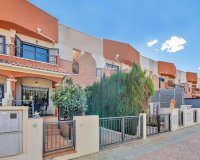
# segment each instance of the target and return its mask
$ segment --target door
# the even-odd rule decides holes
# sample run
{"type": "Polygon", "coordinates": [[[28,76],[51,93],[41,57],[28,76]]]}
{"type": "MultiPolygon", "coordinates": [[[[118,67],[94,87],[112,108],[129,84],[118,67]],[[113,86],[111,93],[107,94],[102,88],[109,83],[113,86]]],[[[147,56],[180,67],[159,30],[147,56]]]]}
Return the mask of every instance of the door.
{"type": "Polygon", "coordinates": [[[49,106],[49,89],[47,88],[32,87],[22,86],[22,100],[23,104],[25,104],[29,105],[34,102],[34,105],[31,106],[34,106],[34,113],[35,111],[39,112],[41,111],[41,107],[44,107],[45,106],[46,111],[47,109],[48,104],[49,106]]]}
{"type": "Polygon", "coordinates": [[[0,84],[0,106],[2,106],[2,100],[4,97],[4,85],[2,84],[0,84]]]}

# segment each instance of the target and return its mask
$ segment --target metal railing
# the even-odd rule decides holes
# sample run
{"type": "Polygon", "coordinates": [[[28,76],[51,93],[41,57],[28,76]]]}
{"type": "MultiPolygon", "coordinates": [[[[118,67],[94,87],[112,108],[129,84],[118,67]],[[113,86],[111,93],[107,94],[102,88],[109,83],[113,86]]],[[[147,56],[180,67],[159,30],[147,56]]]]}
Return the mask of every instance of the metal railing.
{"type": "Polygon", "coordinates": [[[34,101],[32,100],[12,100],[11,102],[12,106],[26,106],[30,109],[28,109],[28,113],[29,117],[32,117],[35,111],[34,108],[35,108],[34,105],[34,101]]]}
{"type": "Polygon", "coordinates": [[[0,54],[2,54],[6,55],[10,54],[10,45],[9,44],[1,43],[0,44],[0,54]]]}
{"type": "Polygon", "coordinates": [[[184,125],[183,122],[183,111],[179,111],[178,114],[178,122],[179,126],[183,126],[184,125]]]}
{"type": "Polygon", "coordinates": [[[48,49],[48,53],[47,53],[36,51],[36,49],[32,50],[33,49],[29,49],[22,47],[15,46],[15,55],[16,57],[20,57],[25,58],[32,60],[44,62],[52,64],[57,64],[57,59],[58,49],[48,49]],[[26,57],[25,56],[25,51],[26,53],[26,57]]]}
{"type": "Polygon", "coordinates": [[[193,110],[193,122],[196,123],[197,121],[197,110],[193,110]]]}
{"type": "Polygon", "coordinates": [[[100,118],[99,125],[100,125],[99,129],[100,135],[100,147],[113,144],[118,143],[129,140],[134,140],[132,139],[140,138],[140,135],[138,135],[139,120],[139,116],[127,116],[125,117],[114,117],[104,118],[100,118]]]}
{"type": "Polygon", "coordinates": [[[146,122],[147,132],[147,136],[156,134],[170,131],[171,129],[170,118],[170,114],[160,114],[156,115],[147,115],[146,122]]]}
{"type": "Polygon", "coordinates": [[[61,150],[70,149],[75,149],[75,121],[61,121],[63,122],[45,123],[44,124],[43,129],[44,129],[43,133],[44,135],[43,139],[44,141],[43,146],[43,150],[44,154],[47,153],[61,150]]]}

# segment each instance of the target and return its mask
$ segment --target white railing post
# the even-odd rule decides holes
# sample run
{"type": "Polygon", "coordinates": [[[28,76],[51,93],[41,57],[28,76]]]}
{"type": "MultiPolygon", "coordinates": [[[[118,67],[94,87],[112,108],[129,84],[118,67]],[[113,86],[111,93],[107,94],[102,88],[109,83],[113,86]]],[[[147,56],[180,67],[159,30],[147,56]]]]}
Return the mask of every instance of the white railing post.
{"type": "Polygon", "coordinates": [[[140,113],[139,116],[139,124],[138,131],[139,135],[143,138],[141,139],[146,139],[147,135],[146,128],[146,113],[140,113]],[[141,132],[142,130],[142,134],[141,132]]]}

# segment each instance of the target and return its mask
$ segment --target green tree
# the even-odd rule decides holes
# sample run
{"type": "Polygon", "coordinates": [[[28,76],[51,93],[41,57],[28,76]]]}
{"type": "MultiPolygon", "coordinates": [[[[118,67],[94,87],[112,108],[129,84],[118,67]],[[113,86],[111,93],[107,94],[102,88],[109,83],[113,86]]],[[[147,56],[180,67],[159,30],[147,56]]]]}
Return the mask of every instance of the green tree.
{"type": "Polygon", "coordinates": [[[104,75],[99,82],[95,82],[92,86],[87,87],[86,89],[89,94],[87,96],[88,111],[87,114],[97,114],[101,117],[119,116],[136,115],[142,111],[145,111],[148,107],[150,95],[151,97],[154,93],[154,87],[152,82],[150,78],[145,76],[146,73],[142,70],[140,66],[135,63],[133,63],[132,67],[129,73],[125,73],[121,72],[111,75],[109,78],[104,75]]]}
{"type": "Polygon", "coordinates": [[[51,98],[53,102],[54,106],[56,106],[59,110],[59,116],[64,119],[67,120],[72,120],[73,118],[73,116],[82,115],[84,114],[87,108],[86,101],[86,96],[84,90],[78,85],[74,85],[71,79],[67,79],[65,85],[60,85],[60,87],[59,88],[54,90],[52,95],[51,98]]]}

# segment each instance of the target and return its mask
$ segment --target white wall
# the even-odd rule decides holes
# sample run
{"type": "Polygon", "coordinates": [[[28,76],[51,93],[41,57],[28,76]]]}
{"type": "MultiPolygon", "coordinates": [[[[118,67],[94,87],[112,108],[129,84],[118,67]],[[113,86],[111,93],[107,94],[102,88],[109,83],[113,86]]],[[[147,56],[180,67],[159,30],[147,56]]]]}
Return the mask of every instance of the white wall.
{"type": "Polygon", "coordinates": [[[187,82],[186,77],[186,72],[182,71],[181,72],[181,83],[186,83],[187,82]]]}
{"type": "Polygon", "coordinates": [[[105,63],[105,59],[103,56],[103,40],[89,35],[83,33],[68,27],[61,25],[59,25],[59,42],[57,45],[57,47],[59,47],[60,58],[63,59],[71,61],[73,60],[72,57],[72,50],[75,49],[81,50],[82,53],[86,52],[91,53],[95,60],[97,65],[97,68],[103,68],[105,63]]]}
{"type": "Polygon", "coordinates": [[[1,29],[0,27],[0,35],[1,35],[5,36],[6,40],[6,44],[10,44],[10,40],[11,42],[10,38],[10,34],[11,36],[10,30],[1,29]]]}
{"type": "Polygon", "coordinates": [[[44,41],[30,37],[17,33],[16,34],[22,41],[37,45],[49,48],[54,48],[54,44],[49,42],[44,41]]]}
{"type": "Polygon", "coordinates": [[[140,56],[140,60],[141,68],[144,70],[151,71],[154,73],[152,74],[158,75],[158,62],[143,56],[140,56]]]}
{"type": "Polygon", "coordinates": [[[52,82],[48,80],[37,78],[19,78],[18,80],[17,78],[16,87],[16,100],[20,100],[22,99],[21,96],[21,85],[26,86],[33,87],[40,87],[45,88],[49,88],[49,105],[47,110],[47,114],[54,114],[54,109],[53,104],[50,98],[52,94],[52,82]],[[35,85],[36,80],[38,83],[38,85],[36,86],[35,85]]]}

